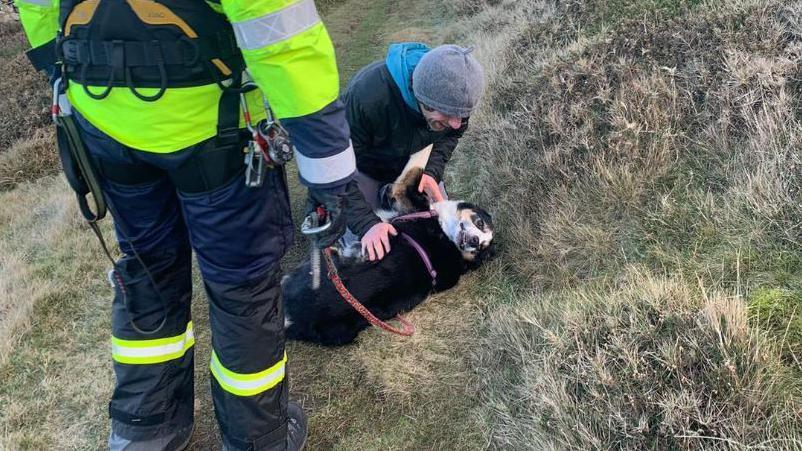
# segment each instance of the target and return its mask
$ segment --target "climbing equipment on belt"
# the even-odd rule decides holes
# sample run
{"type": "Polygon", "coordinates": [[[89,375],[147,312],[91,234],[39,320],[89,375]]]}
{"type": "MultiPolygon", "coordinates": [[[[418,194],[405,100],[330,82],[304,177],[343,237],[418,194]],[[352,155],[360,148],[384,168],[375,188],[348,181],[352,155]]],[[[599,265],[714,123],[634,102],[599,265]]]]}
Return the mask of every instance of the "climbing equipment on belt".
{"type": "Polygon", "coordinates": [[[258,187],[262,185],[264,172],[267,167],[281,166],[293,159],[294,147],[289,138],[289,134],[274,115],[265,95],[262,92],[262,103],[266,117],[253,125],[245,94],[251,90],[256,89],[256,85],[249,81],[243,84],[240,94],[240,102],[246,126],[251,134],[251,138],[248,142],[245,152],[246,178],[245,182],[248,187],[258,187]]]}

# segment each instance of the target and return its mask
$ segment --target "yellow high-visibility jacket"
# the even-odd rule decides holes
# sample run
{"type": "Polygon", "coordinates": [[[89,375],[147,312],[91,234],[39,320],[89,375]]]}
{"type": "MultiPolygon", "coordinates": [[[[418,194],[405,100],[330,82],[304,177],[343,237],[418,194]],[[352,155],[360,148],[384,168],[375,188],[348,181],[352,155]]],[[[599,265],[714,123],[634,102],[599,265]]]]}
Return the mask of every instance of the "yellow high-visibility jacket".
{"type": "MultiPolygon", "coordinates": [[[[348,182],[355,171],[355,160],[342,104],[338,99],[339,81],[334,51],[328,32],[318,16],[313,0],[209,0],[209,4],[230,21],[250,75],[268,99],[275,114],[289,131],[297,149],[296,158],[302,182],[309,187],[336,187],[348,182]]],[[[218,104],[223,91],[216,84],[168,89],[160,99],[150,102],[140,100],[127,87],[114,87],[106,98],[99,100],[91,98],[74,80],[69,83],[67,95],[73,107],[93,125],[119,142],[132,148],[148,152],[167,153],[183,149],[215,136],[217,129],[218,104]]],[[[44,45],[55,39],[59,28],[59,0],[15,0],[26,35],[34,48],[44,45]]],[[[261,93],[255,91],[248,94],[252,114],[261,111],[261,93]]],[[[156,94],[158,88],[136,89],[144,95],[156,94]]]]}

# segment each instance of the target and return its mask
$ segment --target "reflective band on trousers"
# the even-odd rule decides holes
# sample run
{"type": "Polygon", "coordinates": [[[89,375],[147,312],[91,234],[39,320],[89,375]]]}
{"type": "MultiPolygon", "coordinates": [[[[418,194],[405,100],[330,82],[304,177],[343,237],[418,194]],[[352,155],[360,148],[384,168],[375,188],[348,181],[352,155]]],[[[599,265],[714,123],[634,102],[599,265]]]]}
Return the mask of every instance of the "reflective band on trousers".
{"type": "Polygon", "coordinates": [[[222,388],[226,391],[238,396],[252,396],[263,392],[275,386],[283,380],[285,375],[285,366],[287,359],[286,352],[283,359],[269,368],[260,372],[247,374],[237,373],[225,368],[219,360],[215,352],[216,351],[212,351],[210,367],[213,375],[222,388]]]}
{"type": "Polygon", "coordinates": [[[295,158],[301,177],[306,181],[313,184],[325,184],[335,182],[343,179],[354,173],[356,169],[356,164],[355,155],[351,144],[349,141],[349,147],[338,154],[322,158],[309,158],[297,151],[295,153],[295,158]]]}
{"type": "Polygon", "coordinates": [[[254,19],[232,23],[239,47],[244,50],[250,50],[257,49],[288,39],[312,27],[320,21],[315,5],[313,0],[302,0],[285,8],[254,19]]]}
{"type": "Polygon", "coordinates": [[[154,364],[164,362],[182,357],[191,346],[195,345],[192,322],[190,321],[187,326],[186,332],[176,336],[158,339],[136,340],[126,340],[112,337],[112,355],[115,362],[128,364],[154,364]]]}

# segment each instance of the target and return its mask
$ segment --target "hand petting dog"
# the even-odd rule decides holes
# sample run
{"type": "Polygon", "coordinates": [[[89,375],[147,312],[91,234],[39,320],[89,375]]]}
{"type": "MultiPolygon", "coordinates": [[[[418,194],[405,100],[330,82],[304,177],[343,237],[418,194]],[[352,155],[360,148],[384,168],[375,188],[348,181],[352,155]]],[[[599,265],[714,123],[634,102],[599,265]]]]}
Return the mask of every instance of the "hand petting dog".
{"type": "Polygon", "coordinates": [[[425,192],[429,196],[432,203],[436,202],[440,202],[445,200],[440,190],[439,184],[433,177],[429,175],[424,173],[421,177],[418,187],[418,192],[425,192]]]}
{"type": "Polygon", "coordinates": [[[377,261],[382,259],[386,254],[390,252],[390,244],[389,235],[397,236],[397,232],[394,226],[388,223],[380,222],[371,227],[364,235],[361,239],[362,251],[363,255],[367,255],[370,261],[377,261]]]}

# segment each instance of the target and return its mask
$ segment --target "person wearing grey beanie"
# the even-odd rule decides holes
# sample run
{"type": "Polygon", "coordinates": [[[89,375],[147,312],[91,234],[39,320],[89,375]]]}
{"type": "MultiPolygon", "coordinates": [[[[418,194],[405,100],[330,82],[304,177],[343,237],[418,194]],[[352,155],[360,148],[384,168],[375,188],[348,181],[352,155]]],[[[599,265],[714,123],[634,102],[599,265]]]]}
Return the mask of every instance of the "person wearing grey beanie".
{"type": "Polygon", "coordinates": [[[445,166],[466,129],[471,115],[477,108],[485,88],[484,70],[472,53],[472,49],[453,45],[442,45],[432,49],[424,44],[411,42],[390,45],[385,58],[362,68],[350,80],[343,95],[353,148],[356,156],[357,174],[349,190],[346,211],[349,231],[341,244],[346,247],[356,241],[361,241],[363,251],[370,260],[380,259],[389,250],[389,234],[396,234],[392,225],[383,223],[374,212],[379,204],[379,191],[381,187],[396,180],[413,154],[431,146],[418,191],[426,193],[433,202],[445,200],[441,185],[445,166]]]}
{"type": "Polygon", "coordinates": [[[412,76],[412,86],[414,95],[423,108],[422,112],[432,126],[431,115],[426,116],[427,112],[435,111],[445,118],[437,128],[442,130],[440,126],[448,124],[447,118],[461,119],[468,118],[477,106],[484,90],[484,75],[482,67],[476,59],[471,56],[472,49],[467,49],[454,45],[443,45],[432,50],[424,55],[414,70],[412,76]]]}

